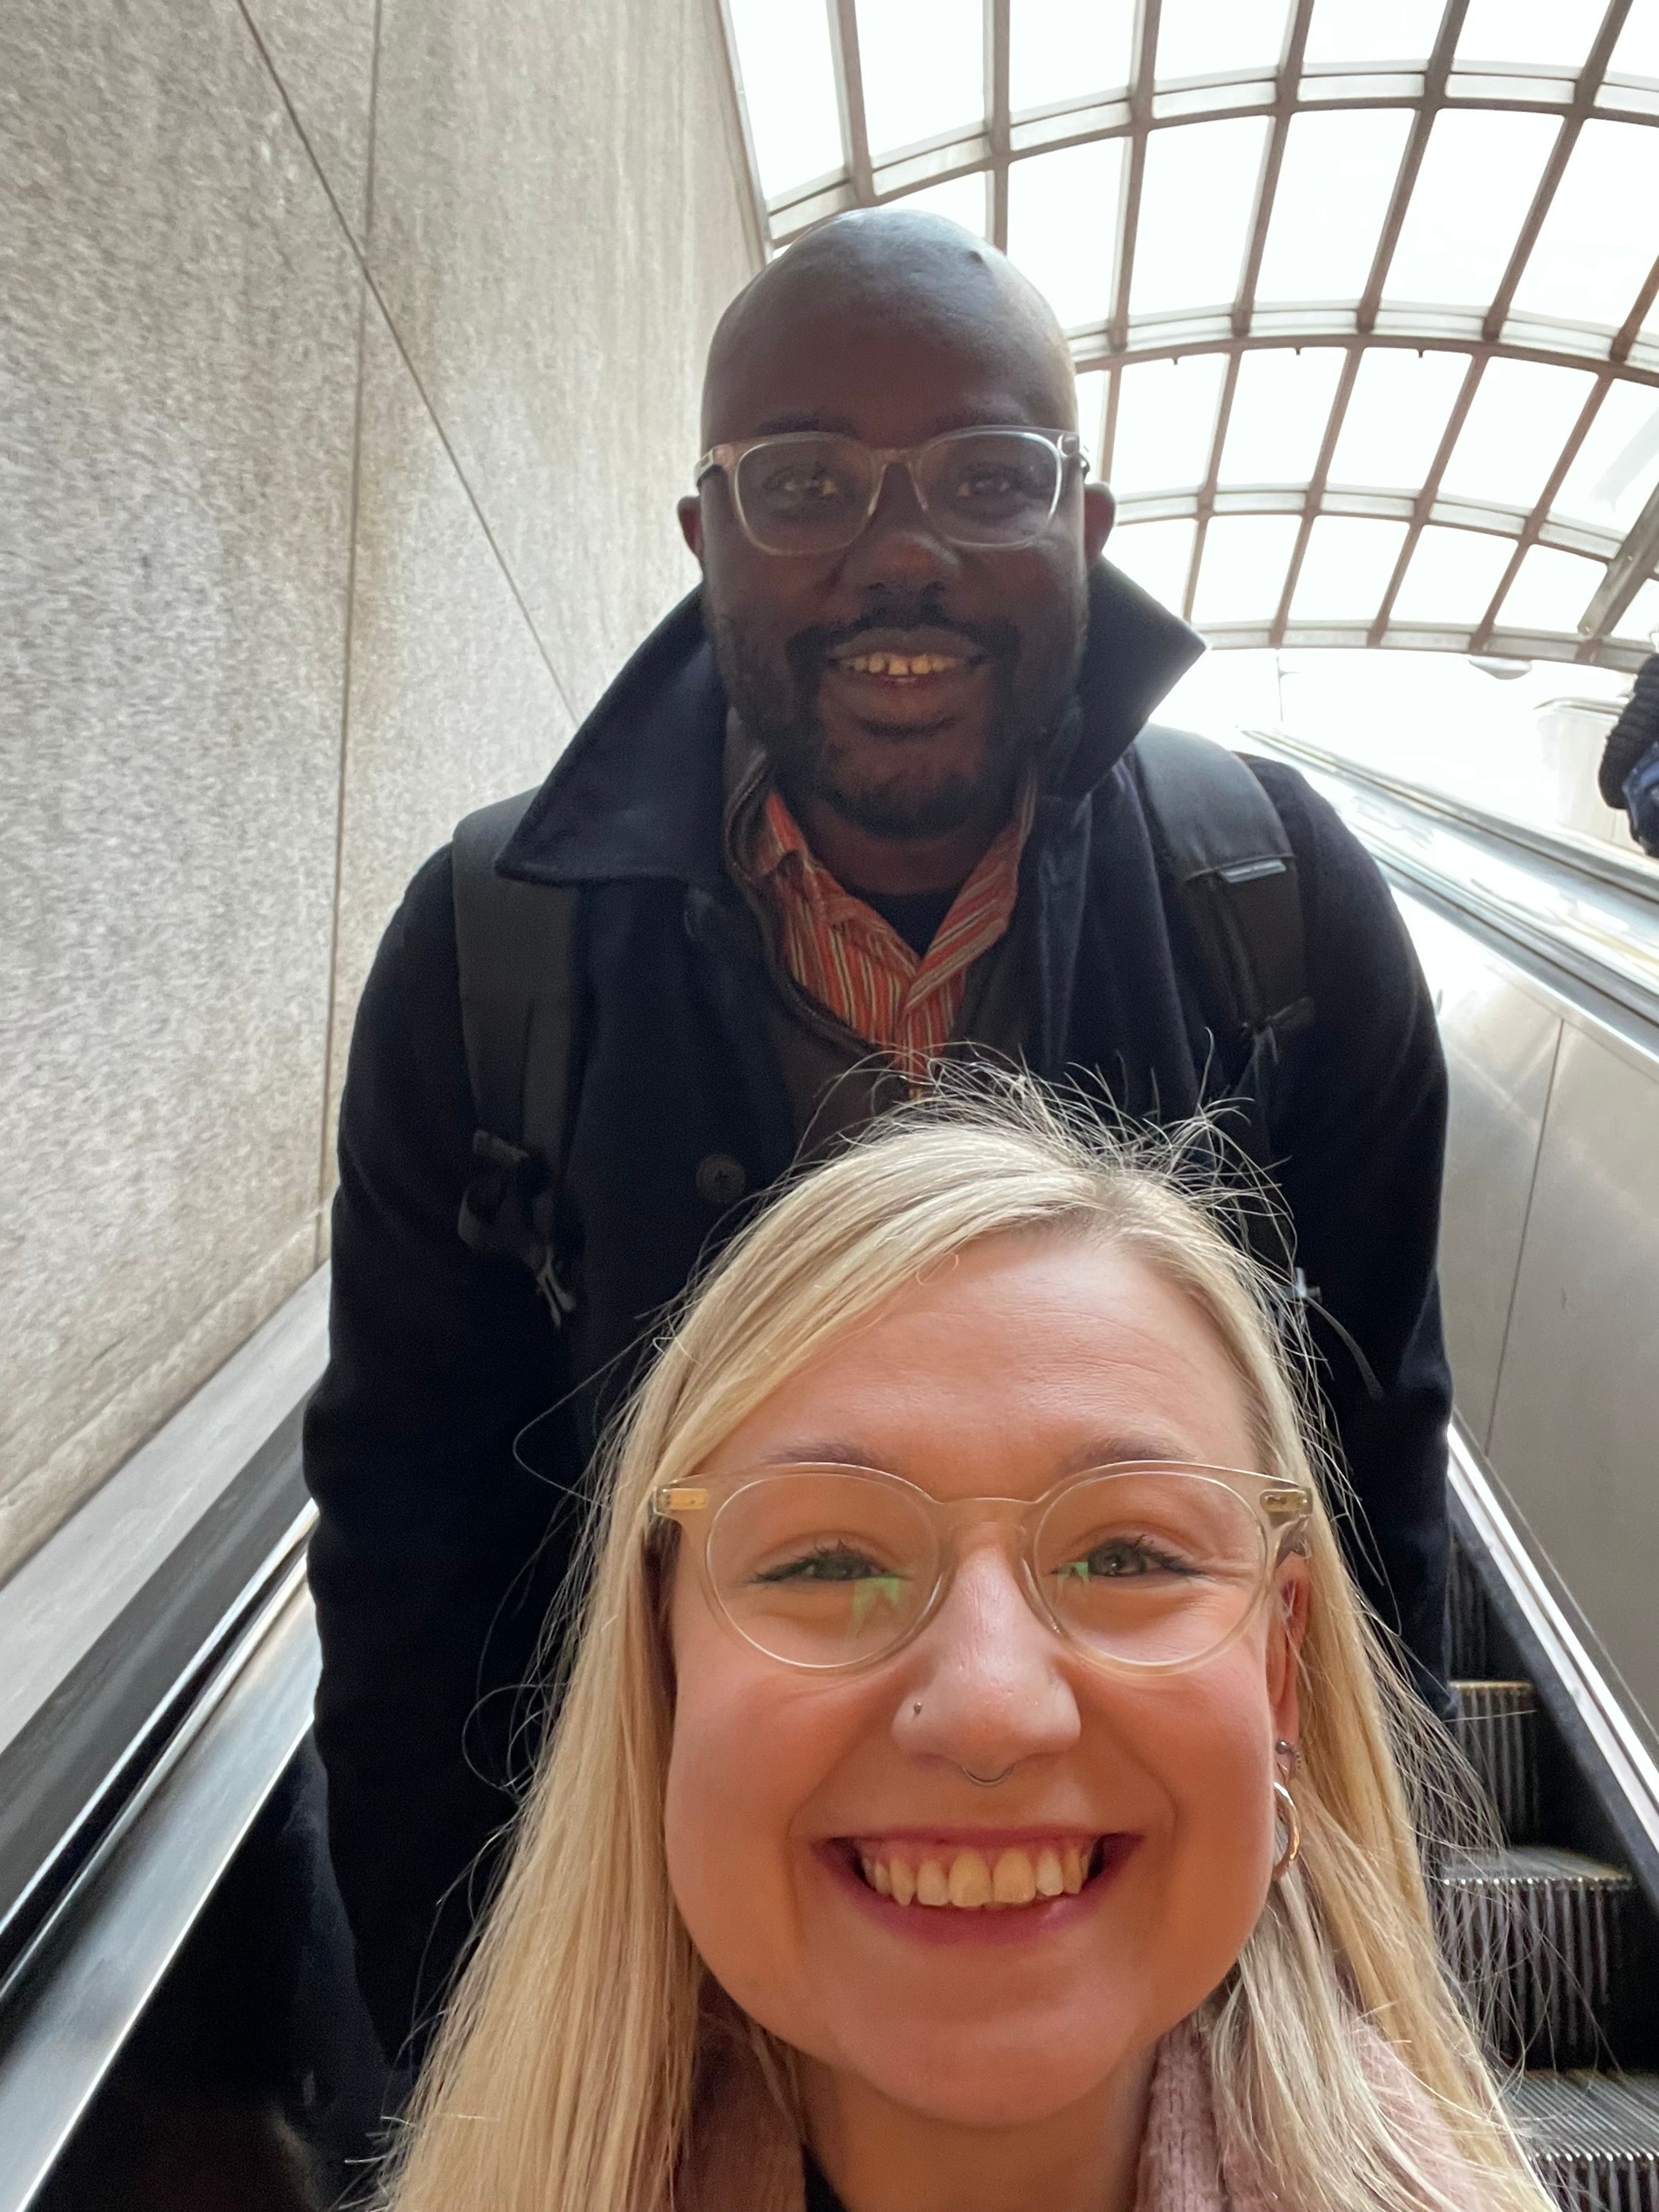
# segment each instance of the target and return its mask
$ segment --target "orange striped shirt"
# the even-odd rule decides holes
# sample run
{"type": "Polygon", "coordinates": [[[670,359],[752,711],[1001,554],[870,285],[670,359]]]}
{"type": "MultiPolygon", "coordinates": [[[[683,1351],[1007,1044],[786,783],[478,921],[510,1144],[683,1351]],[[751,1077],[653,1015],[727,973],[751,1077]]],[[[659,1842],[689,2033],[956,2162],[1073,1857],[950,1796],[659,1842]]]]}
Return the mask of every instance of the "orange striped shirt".
{"type": "Polygon", "coordinates": [[[769,902],[777,926],[780,953],[793,980],[855,1034],[890,1054],[912,1083],[918,1083],[953,1032],[973,963],[1007,931],[1015,904],[1020,860],[1034,810],[1036,788],[1028,783],[1012,817],[960,889],[924,957],[919,957],[880,915],[847,890],[813,854],[782,796],[773,789],[757,817],[748,857],[750,871],[769,902]]]}

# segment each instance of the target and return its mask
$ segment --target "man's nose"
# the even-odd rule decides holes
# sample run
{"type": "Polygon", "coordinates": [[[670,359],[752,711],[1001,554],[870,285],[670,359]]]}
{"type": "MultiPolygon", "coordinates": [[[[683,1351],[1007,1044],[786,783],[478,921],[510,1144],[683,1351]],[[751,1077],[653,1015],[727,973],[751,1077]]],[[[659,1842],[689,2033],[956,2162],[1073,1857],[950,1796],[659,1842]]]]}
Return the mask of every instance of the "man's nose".
{"type": "Polygon", "coordinates": [[[848,580],[862,589],[873,586],[912,591],[954,577],[957,568],[957,555],[939,533],[923,506],[908,466],[896,461],[886,467],[874,511],[860,536],[848,550],[846,567],[848,580]]]}
{"type": "Polygon", "coordinates": [[[917,1641],[894,1721],[895,1741],[908,1755],[939,1758],[980,1777],[997,1775],[1030,1757],[1060,1753],[1078,1741],[1082,1723],[1059,1640],[1032,1611],[1021,1583],[1018,1566],[994,1535],[966,1550],[939,1611],[917,1641]]]}

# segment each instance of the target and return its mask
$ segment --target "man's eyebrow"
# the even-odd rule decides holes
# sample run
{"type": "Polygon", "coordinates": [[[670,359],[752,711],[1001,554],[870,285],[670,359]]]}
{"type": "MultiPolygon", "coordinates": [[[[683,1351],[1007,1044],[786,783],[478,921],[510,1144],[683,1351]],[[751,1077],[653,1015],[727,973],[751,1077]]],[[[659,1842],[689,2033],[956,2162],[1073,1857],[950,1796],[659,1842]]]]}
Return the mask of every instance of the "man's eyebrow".
{"type": "Polygon", "coordinates": [[[835,416],[786,413],[765,418],[754,434],[758,436],[812,433],[856,436],[856,429],[850,418],[835,416]]]}
{"type": "MultiPolygon", "coordinates": [[[[957,431],[980,428],[1048,428],[1016,403],[1006,403],[988,414],[983,409],[955,410],[933,418],[926,435],[930,438],[957,431]]],[[[857,427],[849,416],[808,413],[781,413],[765,418],[752,434],[761,437],[787,434],[819,434],[858,437],[857,427]]]]}

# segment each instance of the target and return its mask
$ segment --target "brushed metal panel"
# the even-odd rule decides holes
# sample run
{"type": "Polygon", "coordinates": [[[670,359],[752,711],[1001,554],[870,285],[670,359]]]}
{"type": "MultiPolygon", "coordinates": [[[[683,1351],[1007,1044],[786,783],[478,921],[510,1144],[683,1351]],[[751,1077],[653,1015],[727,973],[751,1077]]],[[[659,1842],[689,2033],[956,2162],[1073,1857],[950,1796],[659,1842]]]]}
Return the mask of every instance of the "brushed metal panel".
{"type": "Polygon", "coordinates": [[[1569,1023],[1558,1058],[1491,1431],[1490,1455],[1502,1482],[1651,1724],[1659,1720],[1659,1632],[1656,1632],[1654,1583],[1659,1549],[1659,1425],[1654,1419],[1659,1361],[1659,1072],[1569,1023]]]}
{"type": "Polygon", "coordinates": [[[1513,1287],[1520,1259],[1528,1199],[1561,1024],[1560,1017],[1519,981],[1505,963],[1414,900],[1399,902],[1435,996],[1449,1069],[1449,1110],[1440,1253],[1442,1295],[1457,1404],[1466,1425],[1484,1446],[1488,1440],[1513,1287]]]}

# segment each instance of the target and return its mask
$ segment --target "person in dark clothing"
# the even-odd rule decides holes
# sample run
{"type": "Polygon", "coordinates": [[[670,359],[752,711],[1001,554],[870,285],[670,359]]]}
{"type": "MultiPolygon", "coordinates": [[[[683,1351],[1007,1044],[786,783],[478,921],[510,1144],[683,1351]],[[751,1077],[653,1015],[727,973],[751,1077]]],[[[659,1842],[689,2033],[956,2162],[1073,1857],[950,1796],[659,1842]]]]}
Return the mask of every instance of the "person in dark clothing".
{"type": "Polygon", "coordinates": [[[1294,770],[1250,763],[1282,823],[1301,903],[1313,1016],[1242,1070],[1214,1023],[1212,975],[1149,805],[1137,735],[1200,641],[1101,558],[1113,504],[1078,452],[1071,360],[1052,313],[1001,257],[951,224],[887,210],[836,219],[767,268],[729,309],[711,349],[699,484],[680,516],[705,581],[646,641],[579,732],[505,844],[496,873],[574,895],[574,1034],[557,1185],[558,1273],[547,1304],[517,1263],[463,1243],[457,1216],[477,1170],[449,848],[419,871],[384,939],[360,1006],[341,1111],[330,1364],[306,1420],[306,1471],[321,1513],[310,1565],[324,1653],[316,1736],[329,1776],[331,1842],[365,1996],[389,2055],[423,2032],[470,1932],[540,1724],[526,1686],[583,1517],[593,1436],[662,1309],[799,1154],[866,1120],[941,1052],[1015,1060],[1044,1079],[1084,1085],[1110,1111],[1172,1122],[1243,1087],[1294,1237],[1353,1497],[1344,1534],[1363,1589],[1402,1639],[1425,1693],[1443,1696],[1447,1373],[1434,1274],[1446,1083],[1429,994],[1376,866],[1294,770]]]}
{"type": "Polygon", "coordinates": [[[1635,840],[1651,855],[1659,856],[1659,652],[1649,655],[1637,676],[1632,693],[1607,739],[1598,777],[1601,797],[1608,807],[1626,811],[1635,840]]]}

